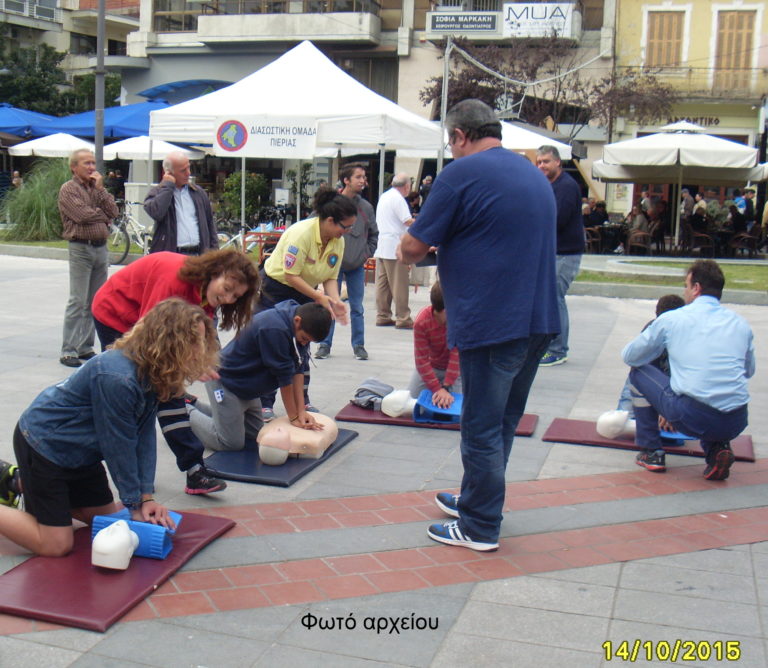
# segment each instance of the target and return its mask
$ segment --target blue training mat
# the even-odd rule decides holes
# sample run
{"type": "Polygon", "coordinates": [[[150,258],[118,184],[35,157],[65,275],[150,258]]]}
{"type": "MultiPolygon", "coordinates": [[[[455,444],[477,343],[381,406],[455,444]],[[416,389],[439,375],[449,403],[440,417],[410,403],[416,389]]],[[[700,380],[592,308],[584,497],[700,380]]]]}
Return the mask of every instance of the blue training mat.
{"type": "Polygon", "coordinates": [[[432,401],[432,397],[433,393],[428,389],[424,389],[420,394],[414,407],[413,414],[413,421],[420,423],[460,423],[463,400],[463,395],[459,393],[449,393],[455,398],[453,404],[448,408],[441,408],[436,406],[432,401]]]}
{"type": "MultiPolygon", "coordinates": [[[[92,540],[99,531],[119,520],[125,520],[131,530],[135,532],[139,539],[139,544],[134,553],[137,556],[159,559],[165,559],[173,548],[171,536],[176,531],[159,525],[154,525],[150,523],[133,521],[130,512],[127,508],[123,509],[115,513],[107,515],[98,515],[93,518],[91,536],[92,540]]],[[[183,516],[173,511],[168,512],[178,528],[183,516]]]]}
{"type": "Polygon", "coordinates": [[[288,487],[325,461],[358,436],[358,432],[346,429],[339,429],[338,436],[319,459],[291,457],[283,464],[278,466],[265,465],[259,460],[257,445],[240,451],[222,451],[216,452],[205,459],[205,466],[212,475],[228,480],[277,486],[288,487]]]}

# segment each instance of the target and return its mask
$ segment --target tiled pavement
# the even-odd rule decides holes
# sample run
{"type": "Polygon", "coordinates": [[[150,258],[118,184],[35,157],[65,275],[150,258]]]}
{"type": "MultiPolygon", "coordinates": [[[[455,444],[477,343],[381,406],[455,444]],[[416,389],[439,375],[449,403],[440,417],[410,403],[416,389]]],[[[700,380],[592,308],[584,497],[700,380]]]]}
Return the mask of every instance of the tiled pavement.
{"type": "MultiPolygon", "coordinates": [[[[740,666],[765,666],[768,601],[768,451],[765,384],[759,371],[766,360],[760,337],[768,328],[764,307],[735,306],[752,322],[758,344],[758,375],[752,382],[751,434],[755,437],[757,464],[736,464],[727,483],[710,483],[701,479],[701,460],[668,456],[669,473],[657,476],[634,467],[632,453],[544,443],[538,439],[553,417],[591,418],[614,403],[625,374],[617,359],[619,348],[647,321],[653,302],[576,296],[572,301],[572,358],[566,366],[540,370],[527,410],[542,416],[534,438],[516,440],[508,473],[507,511],[500,551],[484,554],[438,545],[426,538],[425,525],[441,516],[432,503],[433,489],[456,489],[461,471],[456,433],[354,424],[361,436],[327,463],[287,490],[233,483],[225,493],[204,500],[180,494],[181,477],[164,447],[159,450],[158,497],[176,509],[233,517],[238,525],[195,557],[169,581],[104,635],[0,615],[0,666],[266,666],[291,660],[298,665],[517,666],[607,666],[623,660],[606,661],[604,643],[638,642],[638,663],[646,651],[657,651],[657,665],[667,663],[663,641],[738,641],[740,666]],[[436,621],[437,629],[391,629],[392,619],[436,621]],[[319,629],[339,619],[346,621],[343,630],[319,629]]],[[[66,285],[65,262],[0,257],[3,317],[0,327],[0,388],[5,401],[0,417],[0,457],[12,457],[10,433],[18,414],[39,389],[67,374],[56,362],[66,285]]],[[[330,415],[340,408],[361,379],[373,374],[399,387],[407,382],[411,355],[407,333],[368,327],[369,363],[353,361],[342,329],[332,357],[313,370],[313,401],[330,415]]],[[[700,644],[688,665],[714,665],[719,646],[700,644]]],[[[0,572],[25,558],[4,540],[0,544],[0,572]]],[[[424,305],[427,291],[420,289],[412,302],[424,305]]],[[[367,294],[368,322],[372,321],[372,294],[367,294]]]]}

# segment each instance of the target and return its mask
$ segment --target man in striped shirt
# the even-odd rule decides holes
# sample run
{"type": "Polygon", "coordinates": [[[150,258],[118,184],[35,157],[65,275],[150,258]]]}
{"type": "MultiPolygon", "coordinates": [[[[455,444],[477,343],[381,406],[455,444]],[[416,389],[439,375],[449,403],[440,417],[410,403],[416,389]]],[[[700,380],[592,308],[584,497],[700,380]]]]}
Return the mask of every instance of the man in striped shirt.
{"type": "Polygon", "coordinates": [[[430,305],[420,311],[414,323],[414,352],[416,368],[410,381],[409,390],[412,397],[417,398],[424,389],[429,389],[432,393],[432,402],[440,408],[449,408],[454,400],[451,391],[461,393],[461,381],[459,375],[459,355],[457,347],[449,350],[446,341],[447,330],[446,323],[446,315],[442,291],[439,281],[432,286],[430,293],[430,305]]]}
{"type": "Polygon", "coordinates": [[[108,257],[106,243],[111,222],[119,214],[114,199],[104,187],[102,175],[96,171],[95,155],[85,148],[71,153],[70,166],[73,176],[59,189],[58,206],[62,222],[62,237],[68,241],[70,284],[70,295],[65,314],[60,364],[70,367],[78,367],[96,354],[93,349],[95,333],[91,309],[92,298],[108,277],[108,257]]]}

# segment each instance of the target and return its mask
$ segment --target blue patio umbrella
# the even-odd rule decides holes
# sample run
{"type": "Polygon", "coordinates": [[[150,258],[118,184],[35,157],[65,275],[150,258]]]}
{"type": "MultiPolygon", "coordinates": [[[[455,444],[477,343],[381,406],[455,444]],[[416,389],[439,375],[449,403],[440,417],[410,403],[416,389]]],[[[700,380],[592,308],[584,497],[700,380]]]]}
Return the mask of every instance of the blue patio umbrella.
{"type": "MultiPolygon", "coordinates": [[[[170,106],[163,100],[155,100],[128,105],[104,108],[104,138],[124,138],[145,135],[149,132],[149,112],[170,106]]],[[[32,133],[37,136],[44,136],[57,132],[66,133],[82,137],[93,137],[95,128],[95,110],[59,118],[55,118],[49,123],[32,126],[32,133]]]]}
{"type": "Polygon", "coordinates": [[[0,103],[0,132],[3,132],[24,137],[30,135],[32,124],[42,128],[49,122],[56,118],[45,114],[26,110],[15,107],[8,103],[0,103]]]}

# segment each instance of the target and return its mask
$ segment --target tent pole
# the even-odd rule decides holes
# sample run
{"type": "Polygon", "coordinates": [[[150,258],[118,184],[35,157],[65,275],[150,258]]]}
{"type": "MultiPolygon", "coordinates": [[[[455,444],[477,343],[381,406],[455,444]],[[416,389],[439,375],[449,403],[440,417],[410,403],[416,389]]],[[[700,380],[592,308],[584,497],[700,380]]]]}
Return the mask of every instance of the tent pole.
{"type": "MultiPolygon", "coordinates": [[[[241,161],[241,205],[240,209],[241,227],[241,231],[244,233],[247,228],[246,224],[245,215],[246,208],[245,197],[246,160],[246,156],[242,154],[241,161]]],[[[245,250],[244,246],[242,250],[245,250]]]]}
{"type": "Polygon", "coordinates": [[[681,217],[680,213],[681,203],[680,196],[681,196],[683,173],[683,168],[680,164],[677,187],[676,200],[676,207],[675,205],[676,213],[675,238],[675,244],[679,247],[680,239],[680,221],[681,217]]]}
{"type": "Polygon", "coordinates": [[[153,156],[153,140],[150,136],[149,149],[147,171],[147,185],[148,189],[151,188],[153,179],[153,164],[152,160],[153,156]]]}
{"type": "Polygon", "coordinates": [[[380,158],[378,192],[380,198],[384,191],[384,180],[385,158],[385,145],[380,143],[379,160],[380,158]]]}
{"type": "Polygon", "coordinates": [[[296,185],[296,190],[297,194],[296,201],[296,220],[297,222],[302,219],[301,216],[301,177],[302,161],[303,160],[299,159],[297,168],[296,185]]]}
{"type": "Polygon", "coordinates": [[[440,142],[437,160],[437,171],[438,175],[442,171],[444,163],[445,119],[447,114],[448,88],[450,62],[451,52],[453,48],[452,36],[448,35],[446,39],[446,46],[444,54],[444,59],[440,114],[440,142]]]}

